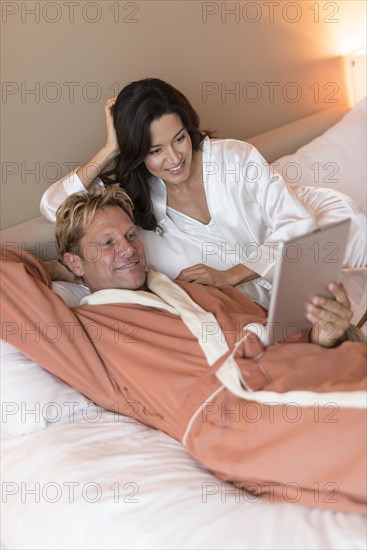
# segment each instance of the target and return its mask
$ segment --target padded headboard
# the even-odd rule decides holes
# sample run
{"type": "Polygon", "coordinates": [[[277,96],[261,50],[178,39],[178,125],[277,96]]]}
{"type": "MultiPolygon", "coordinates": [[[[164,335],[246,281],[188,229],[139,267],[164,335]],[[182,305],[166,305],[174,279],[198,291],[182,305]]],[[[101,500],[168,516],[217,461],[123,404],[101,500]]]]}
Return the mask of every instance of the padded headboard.
{"type": "MultiPolygon", "coordinates": [[[[256,136],[247,139],[247,141],[255,146],[268,162],[272,162],[282,156],[293,153],[300,147],[315,138],[341,119],[348,110],[343,108],[333,108],[304,118],[256,136]]],[[[0,243],[15,243],[44,260],[51,260],[56,259],[57,255],[54,238],[54,225],[40,216],[7,229],[0,232],[0,243]]]]}
{"type": "Polygon", "coordinates": [[[41,216],[38,217],[1,231],[0,234],[0,242],[3,244],[16,244],[29,252],[42,259],[50,261],[57,258],[57,252],[55,244],[54,231],[54,224],[50,222],[41,216]]]}
{"type": "Polygon", "coordinates": [[[270,163],[285,155],[292,154],[296,152],[299,148],[324,132],[338,121],[347,113],[348,109],[340,107],[337,107],[311,115],[269,131],[247,139],[246,141],[255,146],[266,160],[270,163]]]}

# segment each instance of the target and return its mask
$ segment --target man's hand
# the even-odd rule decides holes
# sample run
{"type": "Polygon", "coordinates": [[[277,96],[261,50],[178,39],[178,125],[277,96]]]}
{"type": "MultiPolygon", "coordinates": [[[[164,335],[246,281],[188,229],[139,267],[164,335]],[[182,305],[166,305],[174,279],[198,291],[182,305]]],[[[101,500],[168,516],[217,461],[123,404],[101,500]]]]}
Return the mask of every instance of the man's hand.
{"type": "Polygon", "coordinates": [[[306,317],[310,322],[314,323],[310,336],[311,342],[319,344],[325,347],[331,347],[335,346],[345,333],[349,327],[352,316],[353,315],[347,293],[342,284],[338,284],[331,282],[328,287],[330,291],[334,294],[335,299],[330,299],[318,296],[314,297],[310,303],[306,305],[306,317]]]}
{"type": "Polygon", "coordinates": [[[67,282],[78,283],[82,283],[82,280],[71,272],[59,261],[45,261],[43,263],[47,270],[52,280],[54,281],[58,280],[67,282]]]}

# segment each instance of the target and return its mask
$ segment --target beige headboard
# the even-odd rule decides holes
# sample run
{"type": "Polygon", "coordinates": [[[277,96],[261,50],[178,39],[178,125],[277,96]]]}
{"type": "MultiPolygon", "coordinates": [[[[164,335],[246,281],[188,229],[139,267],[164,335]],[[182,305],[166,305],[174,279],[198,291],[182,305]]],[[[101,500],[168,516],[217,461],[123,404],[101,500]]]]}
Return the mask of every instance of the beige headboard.
{"type": "Polygon", "coordinates": [[[303,145],[320,135],[333,125],[345,115],[348,109],[342,107],[338,107],[311,115],[272,130],[247,139],[247,141],[255,146],[269,163],[274,161],[285,155],[294,153],[303,145]]]}
{"type": "MultiPolygon", "coordinates": [[[[300,147],[322,133],[328,128],[337,122],[348,110],[343,108],[335,108],[315,114],[248,139],[247,141],[255,145],[269,163],[284,155],[293,153],[300,147]]],[[[40,216],[26,222],[11,227],[0,232],[0,243],[15,243],[44,260],[54,260],[57,254],[54,242],[54,225],[40,216]]]]}
{"type": "Polygon", "coordinates": [[[16,244],[36,256],[44,260],[54,260],[57,256],[57,252],[55,244],[54,231],[54,224],[50,222],[41,216],[11,227],[0,232],[0,240],[1,244],[16,244]]]}

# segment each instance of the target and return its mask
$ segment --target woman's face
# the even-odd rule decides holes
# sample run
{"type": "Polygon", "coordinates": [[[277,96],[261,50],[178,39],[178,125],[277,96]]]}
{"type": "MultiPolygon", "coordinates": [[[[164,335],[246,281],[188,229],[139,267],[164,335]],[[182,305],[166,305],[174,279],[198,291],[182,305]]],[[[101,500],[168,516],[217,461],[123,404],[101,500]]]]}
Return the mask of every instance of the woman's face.
{"type": "Polygon", "coordinates": [[[192,160],[192,145],[190,137],[180,118],[177,114],[165,114],[160,118],[153,121],[150,127],[151,144],[150,151],[143,161],[146,167],[152,175],[162,179],[167,185],[175,185],[184,183],[189,179],[192,160]]]}

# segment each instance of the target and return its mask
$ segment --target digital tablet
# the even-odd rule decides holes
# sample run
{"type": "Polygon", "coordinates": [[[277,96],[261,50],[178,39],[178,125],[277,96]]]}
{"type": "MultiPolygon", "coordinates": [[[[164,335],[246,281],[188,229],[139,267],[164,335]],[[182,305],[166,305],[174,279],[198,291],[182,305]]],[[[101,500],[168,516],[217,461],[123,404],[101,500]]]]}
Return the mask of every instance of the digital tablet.
{"type": "Polygon", "coordinates": [[[280,243],[280,251],[276,262],[274,278],[267,325],[268,329],[268,343],[273,344],[279,342],[292,340],[292,335],[313,325],[305,317],[305,305],[316,295],[328,297],[334,297],[327,287],[330,281],[339,282],[348,236],[350,224],[350,219],[346,219],[339,222],[330,224],[314,231],[286,242],[280,243]]]}

